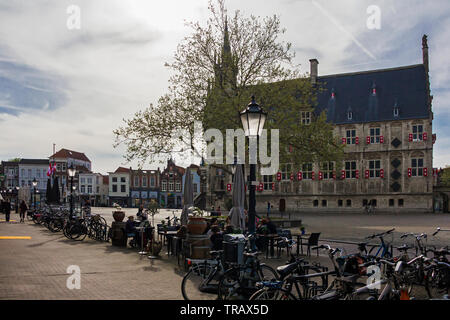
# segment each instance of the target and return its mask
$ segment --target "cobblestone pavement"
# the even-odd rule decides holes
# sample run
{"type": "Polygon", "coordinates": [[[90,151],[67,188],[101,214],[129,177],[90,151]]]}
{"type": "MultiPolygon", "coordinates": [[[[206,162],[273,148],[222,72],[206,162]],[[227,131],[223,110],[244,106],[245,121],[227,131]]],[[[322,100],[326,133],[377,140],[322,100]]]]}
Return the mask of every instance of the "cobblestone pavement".
{"type": "MultiPolygon", "coordinates": [[[[31,236],[30,240],[0,240],[0,299],[132,299],[157,299],[161,300],[182,299],[180,286],[184,271],[177,266],[176,258],[166,256],[164,247],[159,260],[150,260],[145,256],[141,258],[135,249],[114,247],[109,243],[101,243],[87,238],[81,242],[68,240],[60,233],[52,233],[45,228],[29,222],[22,224],[16,222],[10,223],[0,222],[0,236],[31,236]],[[66,269],[71,265],[78,265],[81,271],[81,289],[68,290],[66,283],[69,276],[66,269]]],[[[396,227],[396,236],[404,232],[427,232],[431,234],[437,226],[450,229],[450,215],[383,215],[367,216],[327,214],[310,215],[304,214],[302,218],[308,232],[322,232],[321,237],[328,239],[353,240],[357,241],[366,235],[396,227]]],[[[93,213],[99,213],[109,218],[111,214],[112,208],[93,208],[93,213]]],[[[268,264],[275,266],[285,263],[286,255],[280,259],[267,260],[268,264]]],[[[438,243],[449,244],[450,235],[441,233],[438,243]]],[[[311,259],[329,265],[328,259],[323,254],[319,257],[314,257],[311,259]]],[[[158,222],[171,213],[163,211],[154,222],[158,222]]],[[[345,245],[349,252],[355,252],[355,246],[345,245]]],[[[12,214],[10,219],[19,221],[18,214],[12,214]]],[[[135,214],[137,209],[126,209],[128,213],[135,214]]],[[[4,215],[0,215],[0,219],[4,219],[4,215]]]]}

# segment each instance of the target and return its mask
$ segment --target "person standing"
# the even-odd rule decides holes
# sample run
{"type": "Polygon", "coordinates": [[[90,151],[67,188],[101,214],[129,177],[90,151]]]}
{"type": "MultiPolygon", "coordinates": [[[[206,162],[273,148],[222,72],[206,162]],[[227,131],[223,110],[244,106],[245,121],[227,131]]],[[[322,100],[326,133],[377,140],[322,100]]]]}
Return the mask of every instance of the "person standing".
{"type": "Polygon", "coordinates": [[[269,217],[271,205],[270,202],[267,202],[267,217],[269,217]]]}
{"type": "Polygon", "coordinates": [[[11,206],[10,200],[9,199],[4,202],[4,209],[6,222],[9,222],[10,218],[11,206]]]}
{"type": "Polygon", "coordinates": [[[24,218],[26,213],[28,209],[28,207],[25,202],[26,201],[22,200],[20,206],[20,221],[21,223],[24,222],[24,218]]]}

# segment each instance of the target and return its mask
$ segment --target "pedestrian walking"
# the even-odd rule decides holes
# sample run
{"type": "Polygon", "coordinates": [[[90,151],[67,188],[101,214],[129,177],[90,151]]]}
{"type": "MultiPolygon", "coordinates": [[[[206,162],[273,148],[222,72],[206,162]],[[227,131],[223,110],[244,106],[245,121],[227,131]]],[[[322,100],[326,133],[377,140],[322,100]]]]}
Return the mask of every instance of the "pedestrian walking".
{"type": "Polygon", "coordinates": [[[9,222],[10,218],[11,206],[10,200],[9,199],[5,201],[4,205],[4,209],[6,222],[9,222]]]}
{"type": "Polygon", "coordinates": [[[20,221],[21,223],[24,222],[25,215],[28,210],[28,207],[24,200],[23,199],[20,205],[20,221]]]}

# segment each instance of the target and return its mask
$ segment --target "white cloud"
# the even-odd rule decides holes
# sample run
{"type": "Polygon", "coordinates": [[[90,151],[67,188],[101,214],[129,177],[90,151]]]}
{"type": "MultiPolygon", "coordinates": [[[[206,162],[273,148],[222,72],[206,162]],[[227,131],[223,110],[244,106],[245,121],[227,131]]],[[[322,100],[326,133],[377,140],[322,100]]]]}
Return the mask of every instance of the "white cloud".
{"type": "MultiPolygon", "coordinates": [[[[43,78],[57,79],[58,90],[67,96],[63,106],[55,110],[46,110],[44,103],[41,110],[35,110],[18,116],[0,115],[1,132],[13,133],[10,139],[0,138],[0,158],[25,157],[45,157],[51,154],[53,142],[62,147],[84,152],[91,158],[95,170],[104,172],[113,170],[122,163],[121,155],[125,148],[113,149],[112,130],[120,125],[123,118],[127,118],[143,107],[155,102],[167,87],[168,73],[163,64],[170,61],[178,42],[191,31],[184,24],[185,20],[199,20],[205,23],[207,15],[207,0],[127,1],[97,0],[65,1],[16,1],[1,5],[0,18],[0,62],[24,65],[41,72],[43,78]],[[81,30],[67,30],[66,25],[67,16],[66,9],[71,3],[81,7],[81,30]]],[[[288,29],[283,39],[291,42],[297,53],[296,63],[302,63],[302,72],[309,72],[309,58],[319,58],[319,74],[346,72],[421,63],[420,39],[423,33],[429,34],[432,88],[448,89],[450,45],[448,41],[450,32],[449,5],[446,1],[421,2],[417,1],[339,1],[316,0],[348,33],[343,32],[309,0],[264,2],[253,0],[242,1],[231,0],[227,2],[230,13],[238,8],[245,14],[264,16],[279,14],[283,26],[288,29]],[[382,28],[378,32],[366,28],[367,6],[373,4],[381,6],[382,28]],[[376,57],[376,62],[356,45],[349,33],[376,57]]],[[[435,96],[435,114],[448,114],[448,93],[444,96],[435,96]]],[[[439,138],[435,148],[435,162],[445,162],[448,157],[439,138]]],[[[25,81],[30,75],[24,71],[14,75],[18,81],[25,81]]],[[[27,86],[48,91],[48,87],[26,82],[27,86]]],[[[447,128],[439,126],[438,137],[445,136],[447,128]]],[[[11,76],[11,71],[0,70],[0,76],[11,76]]]]}

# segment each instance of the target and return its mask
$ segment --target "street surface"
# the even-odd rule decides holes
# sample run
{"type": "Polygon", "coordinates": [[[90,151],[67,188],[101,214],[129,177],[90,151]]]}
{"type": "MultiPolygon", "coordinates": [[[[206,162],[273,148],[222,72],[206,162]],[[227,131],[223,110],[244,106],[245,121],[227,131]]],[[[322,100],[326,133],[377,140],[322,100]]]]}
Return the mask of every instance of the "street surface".
{"type": "MultiPolygon", "coordinates": [[[[36,225],[29,221],[20,225],[18,215],[14,213],[10,218],[16,222],[4,223],[4,215],[0,215],[0,299],[132,299],[154,299],[163,300],[182,299],[180,286],[184,271],[178,267],[176,258],[166,254],[166,247],[162,250],[160,259],[150,261],[146,256],[140,257],[137,249],[113,247],[110,242],[106,243],[98,242],[87,238],[81,242],[68,240],[60,233],[52,233],[42,226],[36,225]],[[72,275],[66,272],[70,266],[79,266],[81,274],[81,289],[67,289],[67,279],[72,275]],[[32,238],[16,239],[1,239],[14,236],[32,238]]],[[[450,215],[441,214],[381,215],[304,214],[301,218],[308,232],[321,232],[321,238],[340,240],[361,241],[365,236],[396,227],[395,242],[401,244],[400,234],[406,232],[425,232],[429,234],[429,243],[435,243],[439,245],[450,244],[450,234],[441,233],[438,238],[430,236],[437,226],[450,229],[450,215]]],[[[92,214],[101,214],[109,223],[113,221],[112,216],[113,208],[92,208],[92,214]]],[[[159,223],[163,219],[172,215],[172,210],[162,210],[155,218],[155,223],[159,223]]],[[[323,253],[317,258],[314,251],[312,260],[329,266],[329,260],[323,253]]],[[[287,259],[285,253],[281,259],[271,259],[266,262],[274,267],[285,263],[287,259]]],[[[357,251],[354,245],[329,243],[332,246],[345,247],[348,253],[357,251]]],[[[138,209],[124,209],[128,215],[135,215],[138,209]]],[[[180,210],[175,212],[179,216],[180,210]]]]}

